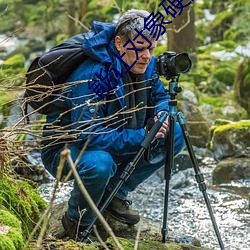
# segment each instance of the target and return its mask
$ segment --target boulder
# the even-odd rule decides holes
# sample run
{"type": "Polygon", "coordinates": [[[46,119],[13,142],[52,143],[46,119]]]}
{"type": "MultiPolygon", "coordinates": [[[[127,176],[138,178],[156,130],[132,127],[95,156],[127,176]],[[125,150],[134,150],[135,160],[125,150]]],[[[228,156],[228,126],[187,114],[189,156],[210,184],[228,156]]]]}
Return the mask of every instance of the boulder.
{"type": "Polygon", "coordinates": [[[219,162],[216,166],[213,172],[213,183],[216,184],[227,183],[234,180],[245,179],[250,179],[250,158],[243,157],[239,158],[233,158],[229,157],[219,162]]]}
{"type": "MultiPolygon", "coordinates": [[[[162,250],[166,249],[171,250],[177,249],[184,250],[208,250],[210,249],[201,246],[199,240],[193,237],[182,236],[178,235],[174,235],[172,231],[167,238],[167,243],[161,243],[161,229],[157,226],[156,226],[148,220],[144,219],[141,219],[140,223],[134,226],[129,226],[117,221],[110,216],[104,213],[105,218],[109,224],[124,249],[130,250],[134,249],[135,241],[138,230],[140,230],[139,245],[139,249],[157,249],[162,250]]],[[[59,235],[63,235],[63,228],[61,222],[61,218],[67,208],[67,204],[64,202],[59,204],[54,205],[52,210],[51,219],[47,232],[47,238],[44,239],[43,244],[47,246],[50,244],[54,246],[60,246],[60,249],[78,249],[77,247],[91,250],[92,249],[103,249],[103,247],[97,242],[86,245],[85,243],[78,243],[73,241],[66,238],[58,239],[59,235]]],[[[111,238],[107,238],[105,242],[110,248],[110,249],[114,249],[114,243],[111,238]]],[[[103,233],[99,231],[104,231],[103,227],[97,224],[97,229],[100,234],[105,237],[103,233]]]]}
{"type": "Polygon", "coordinates": [[[238,156],[250,157],[250,120],[243,120],[236,122],[229,122],[223,125],[217,124],[211,128],[210,136],[211,136],[209,147],[213,151],[214,157],[217,161],[227,157],[240,157],[238,156]]]}
{"type": "Polygon", "coordinates": [[[183,114],[185,118],[185,122],[188,130],[191,143],[193,146],[205,148],[209,140],[209,129],[210,125],[206,119],[204,117],[199,109],[195,104],[188,101],[183,100],[180,104],[180,109],[183,114]]]}

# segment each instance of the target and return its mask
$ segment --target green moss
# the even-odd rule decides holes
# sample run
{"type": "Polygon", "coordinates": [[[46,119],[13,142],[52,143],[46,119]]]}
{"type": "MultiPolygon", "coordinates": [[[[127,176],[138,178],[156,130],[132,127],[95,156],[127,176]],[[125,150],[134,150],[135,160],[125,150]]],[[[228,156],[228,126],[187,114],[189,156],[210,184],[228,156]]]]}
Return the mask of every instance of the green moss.
{"type": "Polygon", "coordinates": [[[24,244],[23,236],[22,235],[22,231],[20,230],[21,231],[16,231],[16,229],[12,228],[11,228],[7,236],[11,239],[16,249],[21,249],[24,244]]]}
{"type": "Polygon", "coordinates": [[[29,232],[33,230],[35,223],[39,220],[40,216],[40,211],[45,209],[46,205],[45,201],[41,198],[36,190],[30,185],[26,182],[21,180],[15,180],[9,177],[5,176],[0,179],[0,204],[13,213],[21,222],[23,233],[25,238],[28,236],[29,232]]]}
{"type": "Polygon", "coordinates": [[[233,40],[224,40],[217,43],[227,51],[230,52],[234,51],[237,45],[237,43],[233,40]]]}
{"type": "Polygon", "coordinates": [[[215,133],[223,132],[233,129],[241,130],[242,129],[249,128],[250,126],[250,121],[240,121],[238,122],[232,123],[224,125],[219,126],[221,125],[215,126],[214,134],[215,133]]]}
{"type": "Polygon", "coordinates": [[[246,58],[240,65],[238,68],[237,72],[237,76],[235,79],[235,95],[240,105],[246,109],[249,115],[250,115],[250,104],[249,100],[250,90],[250,59],[248,58],[246,58]]]}
{"type": "Polygon", "coordinates": [[[204,103],[209,104],[215,107],[222,107],[222,106],[224,102],[224,101],[223,97],[214,97],[207,95],[201,95],[199,98],[200,103],[204,103]]]}
{"type": "Polygon", "coordinates": [[[213,143],[216,137],[218,141],[222,144],[226,144],[229,148],[228,149],[229,152],[231,149],[232,153],[234,151],[233,149],[234,145],[229,141],[230,137],[224,135],[227,135],[233,131],[235,135],[235,139],[240,142],[244,143],[245,141],[246,145],[250,140],[250,133],[245,133],[245,131],[249,130],[250,126],[250,121],[248,120],[244,120],[242,121],[234,122],[224,125],[215,125],[211,127],[210,132],[210,142],[209,146],[211,150],[214,150],[214,146],[213,143]]]}
{"type": "Polygon", "coordinates": [[[159,45],[155,48],[154,53],[154,55],[157,57],[167,51],[167,46],[165,45],[159,45]]]}
{"type": "Polygon", "coordinates": [[[25,62],[25,58],[23,54],[17,54],[13,56],[4,61],[4,63],[2,65],[2,69],[9,69],[11,67],[21,68],[24,67],[25,62]]]}
{"type": "MultiPolygon", "coordinates": [[[[162,243],[161,241],[150,240],[146,241],[148,240],[140,241],[139,239],[138,249],[141,250],[186,250],[195,250],[204,249],[206,248],[198,247],[191,245],[179,243],[170,242],[166,243],[162,243]]],[[[134,248],[135,242],[133,239],[129,239],[119,238],[118,239],[124,250],[133,250],[134,248]]],[[[111,243],[113,246],[113,241],[110,237],[106,242],[111,243]]]]}
{"type": "Polygon", "coordinates": [[[233,121],[237,121],[247,119],[249,119],[249,117],[246,110],[242,107],[240,105],[237,101],[235,97],[233,92],[229,90],[224,93],[220,95],[215,95],[211,96],[206,93],[199,93],[198,97],[200,105],[205,104],[211,105],[213,108],[211,113],[207,115],[207,118],[213,121],[220,118],[223,119],[227,119],[233,121]],[[225,113],[225,109],[223,108],[228,107],[226,106],[230,106],[235,108],[230,112],[225,113]],[[235,110],[235,112],[231,112],[234,110],[235,110]]]}
{"type": "Polygon", "coordinates": [[[4,61],[1,65],[0,82],[1,86],[2,85],[8,84],[8,86],[15,85],[13,86],[18,86],[22,84],[24,82],[25,78],[25,71],[26,71],[24,67],[25,65],[25,56],[22,54],[17,54],[13,56],[4,61]]]}
{"type": "Polygon", "coordinates": [[[16,250],[15,246],[12,240],[6,235],[1,235],[0,233],[0,249],[5,250],[16,250]]]}
{"type": "Polygon", "coordinates": [[[2,224],[5,226],[9,226],[8,233],[2,238],[1,236],[0,245],[0,249],[21,249],[23,245],[24,242],[22,234],[21,224],[19,220],[12,214],[9,211],[1,209],[0,212],[0,224],[2,224]]]}
{"type": "Polygon", "coordinates": [[[232,86],[234,82],[235,74],[236,76],[235,70],[231,69],[227,67],[223,67],[216,69],[213,74],[213,78],[216,80],[220,81],[220,82],[225,84],[229,86],[232,86]]]}
{"type": "Polygon", "coordinates": [[[0,209],[0,221],[4,224],[11,227],[18,229],[16,230],[21,230],[21,224],[20,222],[16,217],[6,210],[0,209]]]}
{"type": "Polygon", "coordinates": [[[58,45],[63,42],[67,39],[68,39],[68,36],[65,34],[60,34],[56,36],[55,41],[56,45],[58,45]]]}
{"type": "Polygon", "coordinates": [[[222,11],[216,14],[215,19],[210,24],[210,28],[211,36],[212,40],[223,40],[223,35],[225,31],[226,30],[230,27],[233,20],[233,13],[227,10],[223,11],[222,11]]]}

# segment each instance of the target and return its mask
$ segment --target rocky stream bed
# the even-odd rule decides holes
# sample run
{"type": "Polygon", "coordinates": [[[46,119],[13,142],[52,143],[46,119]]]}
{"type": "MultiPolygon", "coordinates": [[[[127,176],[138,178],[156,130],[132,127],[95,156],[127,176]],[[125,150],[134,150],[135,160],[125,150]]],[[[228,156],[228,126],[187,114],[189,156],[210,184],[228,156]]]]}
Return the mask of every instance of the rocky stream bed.
{"type": "MultiPolygon", "coordinates": [[[[214,159],[207,157],[201,161],[201,170],[204,176],[207,187],[207,191],[225,248],[228,250],[250,250],[250,205],[249,200],[250,184],[250,180],[240,181],[234,181],[228,184],[212,185],[212,171],[215,166],[214,159]]],[[[216,250],[220,249],[202,194],[199,190],[195,180],[193,167],[176,172],[173,176],[170,182],[170,198],[168,208],[169,212],[168,219],[168,226],[170,234],[177,239],[182,240],[189,237],[197,238],[201,242],[202,246],[216,250]]],[[[134,192],[130,194],[130,198],[133,202],[133,208],[138,210],[141,216],[148,219],[161,230],[164,207],[164,202],[165,182],[161,171],[150,178],[134,192]]],[[[60,203],[68,199],[72,186],[72,181],[63,185],[58,191],[55,203],[60,203]]],[[[39,189],[42,196],[46,201],[49,201],[54,182],[52,182],[41,185],[39,189]]]]}

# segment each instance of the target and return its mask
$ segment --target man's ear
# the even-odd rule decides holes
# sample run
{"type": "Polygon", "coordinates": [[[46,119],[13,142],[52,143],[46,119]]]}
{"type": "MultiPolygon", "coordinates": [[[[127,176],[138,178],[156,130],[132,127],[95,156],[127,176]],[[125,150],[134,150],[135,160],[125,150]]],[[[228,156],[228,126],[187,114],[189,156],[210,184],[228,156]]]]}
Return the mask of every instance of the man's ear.
{"type": "Polygon", "coordinates": [[[120,36],[116,36],[115,39],[115,45],[117,50],[120,51],[121,50],[122,42],[121,37],[120,36]]]}

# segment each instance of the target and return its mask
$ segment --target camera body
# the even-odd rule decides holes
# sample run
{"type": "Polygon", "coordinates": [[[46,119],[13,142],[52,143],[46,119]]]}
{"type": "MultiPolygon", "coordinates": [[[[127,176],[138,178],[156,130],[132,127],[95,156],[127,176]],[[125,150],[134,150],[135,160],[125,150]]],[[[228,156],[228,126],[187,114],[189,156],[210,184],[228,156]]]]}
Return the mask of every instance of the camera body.
{"type": "Polygon", "coordinates": [[[169,80],[180,75],[182,73],[188,73],[192,65],[192,62],[190,58],[187,53],[183,53],[177,54],[173,51],[168,51],[166,52],[165,52],[156,59],[156,65],[157,73],[162,76],[165,76],[167,80],[169,80]]]}

